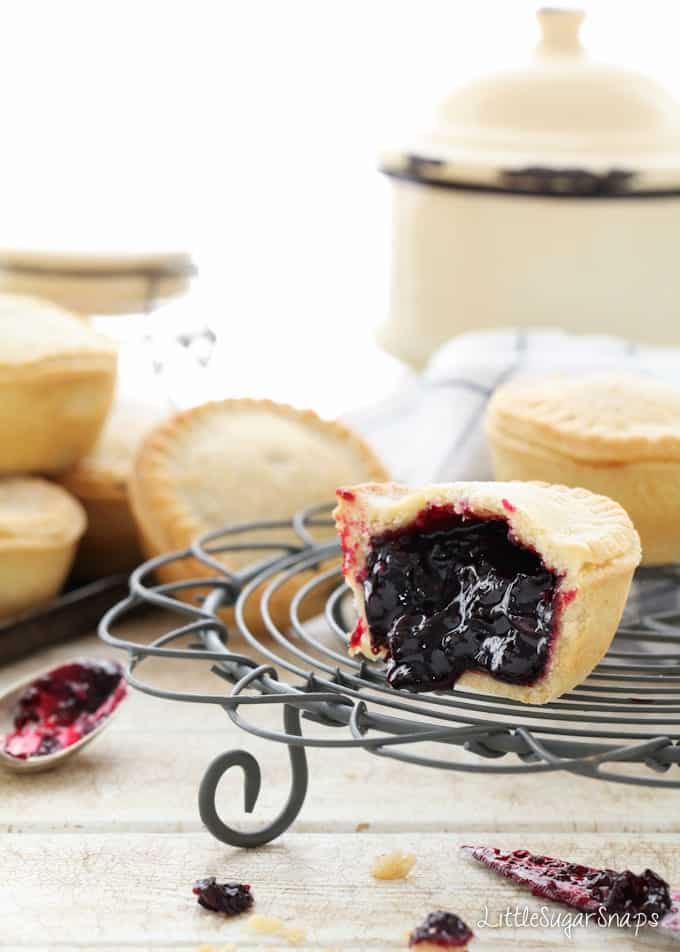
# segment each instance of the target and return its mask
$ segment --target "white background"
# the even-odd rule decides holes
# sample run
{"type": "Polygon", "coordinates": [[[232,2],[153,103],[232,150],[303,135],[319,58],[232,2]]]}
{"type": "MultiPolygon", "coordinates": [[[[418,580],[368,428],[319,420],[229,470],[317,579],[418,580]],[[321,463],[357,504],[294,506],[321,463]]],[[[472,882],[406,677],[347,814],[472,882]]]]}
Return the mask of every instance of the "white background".
{"type": "MultiPolygon", "coordinates": [[[[420,126],[431,104],[466,77],[528,51],[535,40],[534,4],[513,0],[167,0],[47,0],[4,0],[0,5],[0,88],[2,92],[2,147],[0,151],[0,244],[107,246],[159,241],[194,248],[201,266],[201,293],[197,305],[220,331],[220,391],[265,393],[333,412],[373,397],[393,380],[394,367],[366,345],[385,314],[389,229],[387,187],[374,170],[379,146],[420,126]]],[[[639,66],[680,91],[677,3],[615,0],[591,4],[583,38],[595,55],[639,66]]]]}

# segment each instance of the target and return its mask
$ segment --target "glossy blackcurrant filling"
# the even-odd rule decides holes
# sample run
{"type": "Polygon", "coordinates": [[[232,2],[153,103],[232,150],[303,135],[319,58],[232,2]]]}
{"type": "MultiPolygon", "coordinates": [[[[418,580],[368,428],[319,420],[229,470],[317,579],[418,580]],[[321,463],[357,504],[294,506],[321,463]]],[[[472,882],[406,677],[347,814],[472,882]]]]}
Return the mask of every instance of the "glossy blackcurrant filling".
{"type": "Polygon", "coordinates": [[[450,689],[465,670],[484,670],[504,682],[521,685],[533,684],[542,674],[548,660],[556,611],[558,576],[547,569],[536,553],[512,540],[506,519],[457,514],[449,507],[430,507],[410,526],[372,538],[363,582],[366,615],[374,650],[388,649],[387,681],[394,687],[415,691],[450,689]]]}

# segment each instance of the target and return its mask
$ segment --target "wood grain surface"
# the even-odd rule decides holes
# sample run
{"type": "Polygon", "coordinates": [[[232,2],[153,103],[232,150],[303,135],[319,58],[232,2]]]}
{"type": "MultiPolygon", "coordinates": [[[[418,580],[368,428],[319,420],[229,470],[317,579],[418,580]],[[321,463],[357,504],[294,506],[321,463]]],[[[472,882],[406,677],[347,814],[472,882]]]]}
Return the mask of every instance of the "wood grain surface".
{"type": "MultiPolygon", "coordinates": [[[[212,758],[225,749],[244,747],[257,755],[263,768],[263,789],[254,815],[246,820],[241,811],[241,774],[225,777],[218,794],[223,818],[246,828],[276,814],[288,792],[288,769],[285,749],[241,733],[218,708],[161,701],[134,692],[103,738],[61,771],[33,776],[0,775],[0,948],[23,950],[199,950],[206,942],[217,952],[228,949],[292,949],[283,939],[250,931],[246,917],[229,921],[199,909],[191,892],[192,880],[207,875],[252,882],[257,912],[305,929],[299,949],[382,950],[406,948],[405,934],[431,910],[442,907],[459,913],[474,927],[487,909],[490,922],[509,907],[539,911],[542,903],[465,858],[457,848],[462,841],[526,848],[595,865],[653,867],[680,888],[680,816],[677,793],[607,784],[561,775],[495,777],[426,771],[373,757],[361,751],[311,751],[308,799],[294,828],[273,844],[252,852],[224,847],[202,829],[196,806],[197,785],[212,758]],[[398,848],[415,852],[419,860],[407,881],[378,882],[369,874],[375,856],[398,848]]],[[[677,944],[651,929],[636,938],[626,930],[579,929],[568,940],[559,928],[481,927],[471,948],[545,950],[571,945],[588,949],[678,948],[677,944]]],[[[145,677],[162,686],[178,685],[184,690],[221,689],[205,663],[151,661],[143,668],[145,677]]],[[[2,687],[38,669],[77,655],[114,655],[92,636],[1,669],[2,687]]],[[[268,707],[257,712],[259,723],[277,727],[280,713],[268,707]]]]}

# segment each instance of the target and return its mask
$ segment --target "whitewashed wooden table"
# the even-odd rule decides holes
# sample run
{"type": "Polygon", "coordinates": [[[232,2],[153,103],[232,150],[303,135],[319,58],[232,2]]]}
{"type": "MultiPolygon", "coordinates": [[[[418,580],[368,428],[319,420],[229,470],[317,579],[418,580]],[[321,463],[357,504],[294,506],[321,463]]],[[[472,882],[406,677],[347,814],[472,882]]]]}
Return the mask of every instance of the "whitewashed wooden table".
{"type": "MultiPolygon", "coordinates": [[[[279,811],[288,793],[288,762],[285,749],[241,733],[220,710],[159,700],[134,692],[104,737],[61,771],[33,776],[0,776],[0,948],[7,950],[199,950],[204,944],[215,949],[387,950],[406,948],[405,934],[430,911],[441,907],[460,914],[473,928],[488,907],[490,921],[509,908],[540,910],[541,902],[461,856],[457,845],[466,842],[524,848],[596,865],[655,869],[680,888],[679,793],[613,785],[562,775],[493,777],[428,771],[373,757],[360,751],[310,750],[310,787],[306,803],[294,827],[276,842],[252,852],[217,843],[201,826],[197,808],[197,786],[210,760],[223,750],[242,746],[256,754],[263,768],[263,790],[252,820],[242,815],[242,773],[232,770],[219,787],[219,808],[224,819],[252,824],[279,811]],[[252,883],[257,912],[305,930],[298,945],[251,931],[244,916],[230,921],[199,908],[190,890],[194,879],[209,876],[252,883]],[[415,852],[419,860],[407,881],[377,882],[370,874],[375,856],[398,849],[415,852]]],[[[504,927],[478,929],[474,949],[550,950],[568,943],[559,929],[504,927]]],[[[651,930],[635,939],[628,931],[591,928],[574,932],[571,946],[592,949],[678,948],[676,944],[651,930]]],[[[215,689],[208,663],[153,660],[145,662],[144,672],[159,685],[215,689]]],[[[1,669],[1,686],[59,660],[80,655],[116,656],[92,636],[1,669]]],[[[260,722],[278,726],[281,712],[259,708],[260,722]]]]}

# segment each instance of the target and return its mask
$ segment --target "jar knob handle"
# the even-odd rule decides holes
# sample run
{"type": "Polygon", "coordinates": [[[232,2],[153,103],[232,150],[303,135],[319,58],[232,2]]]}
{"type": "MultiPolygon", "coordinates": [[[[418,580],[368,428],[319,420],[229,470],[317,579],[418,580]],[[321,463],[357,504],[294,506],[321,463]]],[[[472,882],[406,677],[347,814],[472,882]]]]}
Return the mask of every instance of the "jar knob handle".
{"type": "Polygon", "coordinates": [[[542,7],[537,11],[537,16],[541,30],[541,38],[537,48],[539,54],[548,56],[570,54],[580,54],[585,52],[580,40],[579,31],[585,16],[585,11],[576,8],[542,7]]]}

